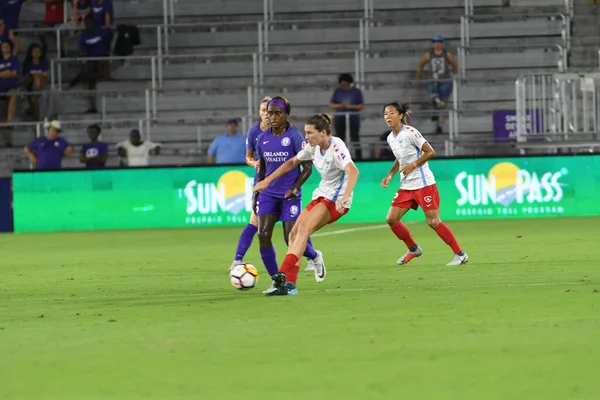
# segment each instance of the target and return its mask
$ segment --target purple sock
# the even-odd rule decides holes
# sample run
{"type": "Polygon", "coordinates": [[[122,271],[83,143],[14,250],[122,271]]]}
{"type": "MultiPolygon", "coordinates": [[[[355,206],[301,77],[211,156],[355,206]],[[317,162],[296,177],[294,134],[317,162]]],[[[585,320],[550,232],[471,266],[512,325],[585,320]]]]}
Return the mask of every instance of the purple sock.
{"type": "Polygon", "coordinates": [[[273,246],[263,249],[261,247],[260,252],[263,263],[267,271],[271,277],[275,275],[278,271],[278,266],[276,258],[276,254],[275,250],[273,246]]]}
{"type": "Polygon", "coordinates": [[[312,241],[310,237],[309,237],[305,251],[303,255],[308,258],[312,260],[317,257],[317,254],[312,245],[312,241]]]}
{"type": "Polygon", "coordinates": [[[257,232],[258,228],[252,224],[248,224],[242,232],[238,242],[238,247],[237,245],[235,260],[239,261],[243,260],[245,255],[252,243],[254,237],[257,232]]]}

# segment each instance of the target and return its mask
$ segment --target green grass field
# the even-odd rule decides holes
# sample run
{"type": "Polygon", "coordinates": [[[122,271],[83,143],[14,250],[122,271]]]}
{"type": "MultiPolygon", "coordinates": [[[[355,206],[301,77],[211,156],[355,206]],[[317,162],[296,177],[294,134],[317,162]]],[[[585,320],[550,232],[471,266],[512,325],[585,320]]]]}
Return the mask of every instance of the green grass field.
{"type": "MultiPolygon", "coordinates": [[[[240,293],[231,286],[226,271],[232,259],[240,228],[15,235],[0,235],[0,400],[33,399],[278,399],[600,399],[600,310],[600,218],[449,223],[472,260],[465,267],[444,267],[452,252],[424,223],[409,225],[425,255],[400,268],[394,262],[405,250],[388,229],[361,230],[313,238],[316,246],[324,252],[329,277],[318,285],[311,273],[300,273],[298,297],[266,298],[260,292],[268,285],[255,242],[245,261],[256,264],[263,276],[258,288],[240,293]]],[[[338,225],[325,228],[324,233],[364,226],[338,225]]],[[[277,228],[278,260],[286,253],[277,228]]]]}

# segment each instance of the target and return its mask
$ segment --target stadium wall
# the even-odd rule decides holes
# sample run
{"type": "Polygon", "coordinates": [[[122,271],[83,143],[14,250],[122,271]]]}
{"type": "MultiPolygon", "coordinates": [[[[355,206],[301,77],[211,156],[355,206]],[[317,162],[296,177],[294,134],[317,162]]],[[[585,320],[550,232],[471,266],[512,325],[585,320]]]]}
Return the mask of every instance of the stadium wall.
{"type": "MultiPolygon", "coordinates": [[[[43,171],[20,171],[13,174],[14,232],[37,232],[89,230],[231,226],[245,225],[249,220],[254,172],[250,167],[230,166],[198,166],[192,167],[43,171]]],[[[441,214],[443,219],[452,220],[523,218],[599,215],[598,199],[600,194],[600,156],[583,155],[575,156],[457,159],[437,159],[429,163],[436,177],[442,203],[441,214]]],[[[391,166],[391,162],[372,161],[358,163],[360,176],[350,213],[339,221],[345,223],[382,223],[385,219],[386,211],[394,195],[394,190],[381,188],[380,182],[391,166]]],[[[305,205],[319,181],[318,175],[315,171],[303,188],[305,205]]],[[[423,220],[421,211],[408,213],[405,220],[423,220]]],[[[400,184],[396,179],[393,188],[400,184]]]]}

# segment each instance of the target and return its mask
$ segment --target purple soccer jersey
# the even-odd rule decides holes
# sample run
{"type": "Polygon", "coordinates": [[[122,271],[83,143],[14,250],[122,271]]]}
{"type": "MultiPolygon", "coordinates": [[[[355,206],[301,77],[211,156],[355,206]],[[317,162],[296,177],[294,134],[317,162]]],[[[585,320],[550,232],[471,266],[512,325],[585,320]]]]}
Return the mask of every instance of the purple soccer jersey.
{"type": "MultiPolygon", "coordinates": [[[[301,199],[301,191],[298,189],[298,196],[294,199],[285,199],[285,194],[294,184],[301,173],[300,166],[273,181],[269,187],[259,194],[257,208],[257,215],[279,215],[281,221],[292,221],[297,219],[302,208],[301,199]]],[[[275,136],[270,129],[262,133],[257,139],[257,154],[265,163],[265,176],[269,176],[283,164],[288,160],[292,158],[301,150],[304,139],[300,132],[295,128],[291,126],[281,136],[275,136]]]]}

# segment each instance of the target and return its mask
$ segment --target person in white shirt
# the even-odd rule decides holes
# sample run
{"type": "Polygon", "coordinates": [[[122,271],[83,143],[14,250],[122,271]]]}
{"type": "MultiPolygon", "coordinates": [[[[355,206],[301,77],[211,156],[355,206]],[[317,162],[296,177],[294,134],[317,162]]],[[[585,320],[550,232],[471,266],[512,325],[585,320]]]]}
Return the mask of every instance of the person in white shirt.
{"type": "Polygon", "coordinates": [[[435,156],[435,151],[417,129],[406,124],[406,120],[410,114],[410,105],[393,102],[384,105],[384,118],[387,125],[392,129],[387,139],[396,159],[388,175],[382,180],[381,185],[386,189],[395,174],[400,172],[400,188],[395,195],[387,215],[386,220],[394,234],[408,246],[408,252],[398,260],[397,264],[406,264],[412,259],[422,255],[422,250],[413,239],[406,225],[400,219],[411,209],[416,209],[420,206],[424,212],[429,226],[438,234],[443,241],[451,247],[455,255],[452,260],[446,266],[453,266],[468,263],[468,255],[462,250],[450,228],[440,220],[439,204],[440,200],[434,176],[427,162],[435,156]]]}
{"type": "Polygon", "coordinates": [[[119,156],[127,161],[127,166],[131,167],[144,166],[148,166],[150,156],[157,156],[160,152],[160,143],[156,143],[149,141],[142,141],[140,131],[135,129],[130,132],[130,139],[117,143],[117,148],[119,156]]]}
{"type": "MultiPolygon", "coordinates": [[[[308,143],[303,144],[302,150],[263,180],[256,184],[254,191],[259,192],[265,189],[277,178],[297,167],[304,161],[312,161],[314,167],[321,176],[321,181],[317,189],[313,193],[312,200],[302,212],[296,222],[289,235],[288,252],[277,274],[272,279],[277,290],[266,295],[284,295],[297,290],[293,282],[285,282],[285,274],[292,270],[305,250],[308,239],[312,234],[324,226],[335,222],[349,211],[352,202],[353,192],[359,173],[344,142],[340,138],[331,136],[331,127],[332,117],[327,114],[318,114],[309,118],[305,125],[305,138],[308,143]]],[[[323,268],[323,279],[326,272],[323,268]]]]}

